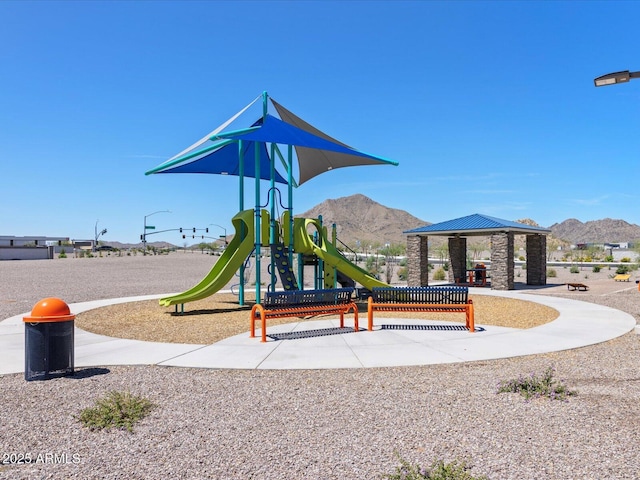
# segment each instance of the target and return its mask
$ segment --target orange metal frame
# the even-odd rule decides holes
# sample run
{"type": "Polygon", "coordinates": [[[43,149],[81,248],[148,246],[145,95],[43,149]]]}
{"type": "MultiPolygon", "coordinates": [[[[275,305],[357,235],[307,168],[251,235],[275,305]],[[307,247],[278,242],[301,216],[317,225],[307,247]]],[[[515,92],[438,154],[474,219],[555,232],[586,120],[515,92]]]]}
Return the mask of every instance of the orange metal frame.
{"type": "Polygon", "coordinates": [[[473,301],[470,299],[464,304],[430,304],[408,303],[375,303],[372,296],[368,298],[368,330],[373,331],[373,313],[375,310],[380,311],[397,311],[420,312],[441,312],[466,313],[466,326],[470,332],[475,332],[474,313],[473,301]]]}
{"type": "Polygon", "coordinates": [[[255,322],[258,316],[260,317],[262,329],[261,336],[261,342],[266,342],[266,322],[267,318],[298,317],[311,315],[313,316],[327,314],[340,314],[340,328],[344,328],[344,314],[353,309],[354,315],[354,331],[358,332],[359,328],[358,317],[358,306],[353,302],[349,303],[336,305],[319,305],[299,306],[288,308],[282,308],[270,309],[260,304],[256,304],[252,307],[251,314],[251,329],[250,338],[255,338],[255,322]]]}

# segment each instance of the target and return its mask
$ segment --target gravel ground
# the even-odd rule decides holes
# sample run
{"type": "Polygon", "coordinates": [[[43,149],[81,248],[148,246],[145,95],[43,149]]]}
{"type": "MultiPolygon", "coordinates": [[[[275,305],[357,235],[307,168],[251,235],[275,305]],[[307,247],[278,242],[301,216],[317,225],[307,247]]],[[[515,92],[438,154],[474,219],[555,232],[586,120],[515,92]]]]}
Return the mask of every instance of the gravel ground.
{"type": "MultiPolygon", "coordinates": [[[[25,382],[22,375],[0,376],[0,461],[27,455],[40,463],[0,465],[0,478],[19,479],[208,479],[375,479],[392,472],[398,463],[395,453],[426,466],[435,460],[466,460],[473,474],[496,479],[632,479],[640,477],[638,414],[640,410],[640,337],[633,332],[606,343],[564,352],[501,360],[430,366],[356,370],[265,371],[206,370],[160,367],[115,367],[79,369],[77,376],[38,382],[25,382]],[[80,411],[111,390],[127,391],[147,397],[157,405],[151,414],[134,427],[134,431],[88,431],[75,419],[80,411]],[[496,394],[497,382],[547,370],[550,365],[577,395],[565,402],[542,399],[527,401],[517,394],[496,394]]],[[[209,270],[211,261],[198,254],[174,254],[162,257],[137,257],[1,262],[0,319],[26,312],[44,296],[57,296],[70,303],[94,299],[179,291],[193,285],[209,270]]],[[[537,293],[566,296],[618,308],[640,318],[640,294],[633,283],[616,283],[604,274],[581,273],[575,280],[557,268],[559,286],[540,289],[537,293]],[[569,280],[590,284],[590,292],[568,292],[561,284],[569,280]]]]}

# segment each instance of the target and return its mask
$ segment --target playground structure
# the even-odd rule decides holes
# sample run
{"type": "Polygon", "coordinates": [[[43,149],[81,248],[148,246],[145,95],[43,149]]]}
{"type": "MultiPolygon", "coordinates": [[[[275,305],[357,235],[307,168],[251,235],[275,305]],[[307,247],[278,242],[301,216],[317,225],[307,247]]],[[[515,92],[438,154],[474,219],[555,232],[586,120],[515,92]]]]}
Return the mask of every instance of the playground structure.
{"type": "Polygon", "coordinates": [[[337,250],[333,233],[333,243],[327,240],[327,232],[320,219],[293,218],[293,190],[317,175],[339,168],[362,165],[398,165],[393,161],[358,151],[320,131],[276,102],[264,92],[237,114],[194,144],[145,174],[174,173],[202,173],[239,176],[239,212],[232,220],[236,235],[204,279],[186,292],[159,300],[165,306],[178,305],[208,297],[222,288],[239,272],[240,281],[238,293],[240,306],[245,304],[245,262],[253,253],[256,262],[255,303],[261,303],[261,278],[260,265],[263,246],[271,249],[270,291],[275,291],[278,271],[284,290],[299,290],[304,286],[302,265],[304,256],[312,256],[317,259],[316,286],[321,283],[323,288],[335,288],[340,274],[367,289],[388,285],[370,276],[367,272],[351,262],[337,250]],[[228,131],[228,127],[260,99],[262,99],[262,115],[247,128],[228,131]],[[246,177],[255,179],[254,209],[245,209],[244,181],[246,177]],[[288,201],[281,219],[275,214],[278,204],[276,183],[286,184],[288,201]],[[261,201],[261,180],[270,182],[266,202],[261,201]],[[291,267],[294,254],[299,255],[297,280],[291,267]],[[268,112],[269,100],[275,108],[280,118],[275,117],[268,112]],[[287,175],[280,174],[275,167],[277,159],[284,168],[287,175]],[[294,181],[294,170],[297,166],[298,179],[294,181]],[[286,149],[286,155],[282,154],[281,146],[286,149]],[[297,161],[294,165],[294,149],[297,161]]]}
{"type": "MultiPolygon", "coordinates": [[[[335,288],[338,282],[337,271],[369,290],[375,287],[389,286],[380,281],[342,255],[334,245],[327,240],[327,228],[323,226],[320,219],[293,218],[293,231],[289,227],[288,211],[284,213],[282,222],[275,220],[271,222],[269,213],[265,210],[261,210],[262,246],[271,248],[270,283],[270,291],[274,291],[277,281],[276,272],[284,290],[301,290],[304,282],[304,256],[315,256],[318,260],[315,266],[315,288],[335,288]],[[298,254],[298,270],[297,276],[292,267],[294,254],[298,254]],[[267,234],[272,225],[276,232],[275,238],[267,234]],[[284,246],[291,244],[293,240],[293,251],[284,246]]],[[[205,298],[217,292],[231,281],[233,277],[255,250],[256,237],[253,222],[254,210],[246,210],[237,214],[232,220],[236,233],[223,253],[203,280],[190,289],[180,294],[160,299],[160,304],[164,306],[180,305],[205,298]]]]}

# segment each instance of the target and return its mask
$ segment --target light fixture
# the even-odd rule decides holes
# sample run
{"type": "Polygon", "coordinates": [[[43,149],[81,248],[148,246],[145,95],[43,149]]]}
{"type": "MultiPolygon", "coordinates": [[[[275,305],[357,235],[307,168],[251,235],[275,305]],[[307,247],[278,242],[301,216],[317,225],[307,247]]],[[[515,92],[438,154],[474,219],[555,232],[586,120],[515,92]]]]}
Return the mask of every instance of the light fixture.
{"type": "Polygon", "coordinates": [[[611,73],[598,77],[594,79],[594,85],[598,87],[616,84],[621,83],[625,83],[629,81],[634,78],[640,78],[640,72],[631,72],[628,70],[624,71],[611,73]]]}

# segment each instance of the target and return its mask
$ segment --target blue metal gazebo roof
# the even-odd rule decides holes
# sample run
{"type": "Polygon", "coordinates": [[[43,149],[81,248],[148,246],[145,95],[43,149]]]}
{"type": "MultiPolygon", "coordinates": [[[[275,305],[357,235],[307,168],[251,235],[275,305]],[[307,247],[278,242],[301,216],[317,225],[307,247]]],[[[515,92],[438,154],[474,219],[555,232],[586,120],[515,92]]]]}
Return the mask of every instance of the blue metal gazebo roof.
{"type": "Polygon", "coordinates": [[[429,235],[455,235],[455,234],[468,236],[477,235],[486,235],[498,232],[509,232],[519,234],[548,234],[552,232],[548,229],[538,227],[479,214],[475,214],[463,217],[409,230],[402,232],[406,234],[429,235]]]}

